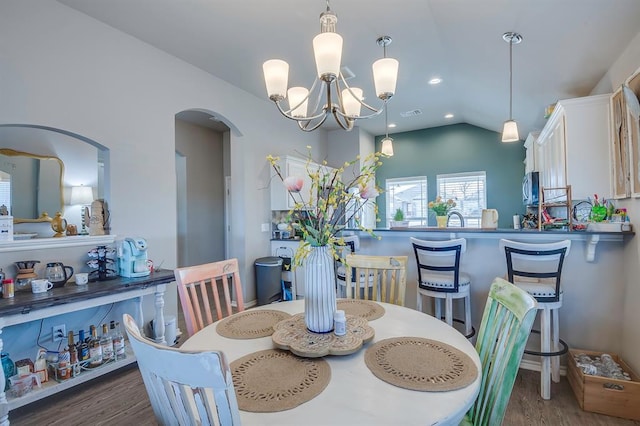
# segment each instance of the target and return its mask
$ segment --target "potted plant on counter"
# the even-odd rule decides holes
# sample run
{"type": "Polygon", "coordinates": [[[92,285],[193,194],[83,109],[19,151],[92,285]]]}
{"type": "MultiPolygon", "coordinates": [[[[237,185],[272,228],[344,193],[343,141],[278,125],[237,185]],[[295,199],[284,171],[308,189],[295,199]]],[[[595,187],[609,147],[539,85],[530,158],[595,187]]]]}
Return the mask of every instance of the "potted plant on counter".
{"type": "Polygon", "coordinates": [[[390,228],[400,228],[404,227],[405,228],[409,226],[409,221],[405,221],[404,211],[400,208],[398,208],[395,213],[391,222],[390,220],[390,228]]]}

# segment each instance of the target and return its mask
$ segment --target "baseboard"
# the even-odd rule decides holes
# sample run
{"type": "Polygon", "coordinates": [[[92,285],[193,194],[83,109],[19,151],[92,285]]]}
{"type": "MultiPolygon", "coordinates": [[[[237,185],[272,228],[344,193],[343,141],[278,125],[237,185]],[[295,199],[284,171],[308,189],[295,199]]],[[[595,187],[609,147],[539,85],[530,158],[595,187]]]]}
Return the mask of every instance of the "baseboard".
{"type": "MultiPolygon", "coordinates": [[[[519,367],[522,369],[534,371],[541,371],[541,364],[539,361],[535,361],[526,359],[522,359],[519,367]]],[[[560,368],[560,375],[562,376],[566,376],[567,372],[567,370],[566,366],[561,365],[560,368]]]]}

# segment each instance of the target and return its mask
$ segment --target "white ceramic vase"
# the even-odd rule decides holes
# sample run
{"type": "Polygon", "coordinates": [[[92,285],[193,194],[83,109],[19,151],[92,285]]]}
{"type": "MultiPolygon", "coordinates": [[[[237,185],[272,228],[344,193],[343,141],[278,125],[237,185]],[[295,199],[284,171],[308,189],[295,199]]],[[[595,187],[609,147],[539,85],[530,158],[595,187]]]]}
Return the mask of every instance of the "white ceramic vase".
{"type": "Polygon", "coordinates": [[[305,261],[305,324],[310,331],[318,333],[323,333],[332,331],[334,326],[333,322],[334,314],[336,310],[336,293],[333,257],[328,246],[312,247],[310,253],[305,261]]]}

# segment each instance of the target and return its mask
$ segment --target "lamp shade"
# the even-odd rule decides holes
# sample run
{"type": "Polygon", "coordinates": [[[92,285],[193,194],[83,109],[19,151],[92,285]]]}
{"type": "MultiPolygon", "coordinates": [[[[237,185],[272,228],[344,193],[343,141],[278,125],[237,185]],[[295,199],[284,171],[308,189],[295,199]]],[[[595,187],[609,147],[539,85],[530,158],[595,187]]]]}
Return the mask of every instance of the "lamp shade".
{"type": "Polygon", "coordinates": [[[372,67],[374,79],[374,83],[377,97],[384,100],[393,96],[395,92],[399,63],[396,59],[390,58],[382,58],[373,63],[372,67]]]}
{"type": "Polygon", "coordinates": [[[70,205],[80,205],[89,204],[93,202],[93,191],[92,187],[88,186],[74,186],[71,188],[70,205]]]}
{"type": "Polygon", "coordinates": [[[341,58],[343,41],[342,37],[338,33],[327,32],[316,35],[313,40],[313,46],[318,78],[321,78],[328,75],[334,77],[338,75],[340,71],[341,58]]]}
{"type": "Polygon", "coordinates": [[[508,120],[504,122],[501,142],[512,142],[519,141],[519,135],[516,120],[508,120]]]}
{"type": "Polygon", "coordinates": [[[291,114],[295,117],[306,117],[307,115],[308,99],[307,99],[309,92],[307,88],[301,87],[291,87],[287,92],[288,99],[289,103],[289,107],[291,110],[291,114]]]}
{"type": "Polygon", "coordinates": [[[386,156],[390,157],[394,155],[393,146],[393,139],[387,136],[380,142],[382,142],[381,153],[386,156]]]}
{"type": "Polygon", "coordinates": [[[277,59],[272,59],[263,63],[263,71],[267,90],[269,98],[275,98],[284,99],[287,91],[289,66],[287,62],[277,59]]]}
{"type": "Polygon", "coordinates": [[[342,100],[345,114],[351,116],[356,117],[360,116],[360,112],[362,103],[361,102],[363,98],[363,90],[359,88],[352,88],[348,89],[344,89],[342,92],[342,100]]]}

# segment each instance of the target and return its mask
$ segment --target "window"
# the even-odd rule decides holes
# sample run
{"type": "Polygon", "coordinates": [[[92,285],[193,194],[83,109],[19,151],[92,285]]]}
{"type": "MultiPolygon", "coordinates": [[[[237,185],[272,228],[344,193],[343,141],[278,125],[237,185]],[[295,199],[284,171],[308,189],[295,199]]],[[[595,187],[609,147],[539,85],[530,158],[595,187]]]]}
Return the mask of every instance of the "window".
{"type": "MultiPolygon", "coordinates": [[[[444,200],[453,199],[456,203],[456,209],[463,215],[465,222],[465,227],[480,227],[482,210],[486,208],[486,172],[481,171],[479,172],[473,172],[450,174],[437,175],[437,183],[438,193],[444,200]]],[[[455,216],[452,216],[451,221],[457,220],[455,216]]]]}
{"type": "Polygon", "coordinates": [[[401,209],[404,213],[404,220],[409,221],[409,226],[413,226],[426,225],[428,216],[427,195],[427,179],[424,175],[417,177],[395,178],[386,180],[386,223],[389,227],[389,221],[393,220],[393,217],[397,209],[401,209]]]}

